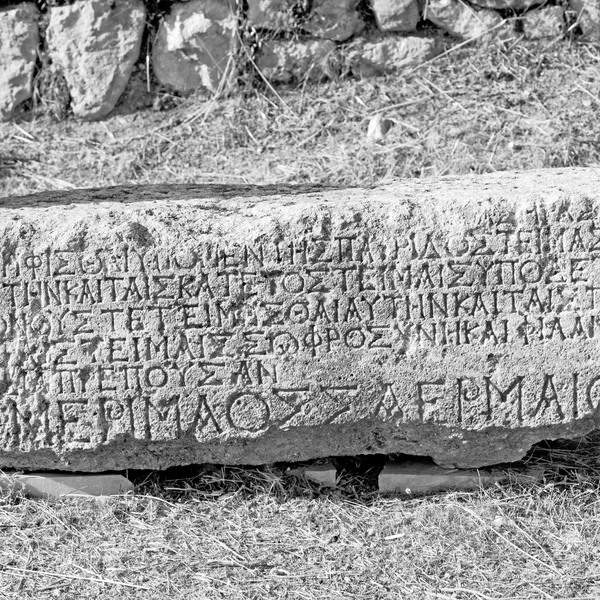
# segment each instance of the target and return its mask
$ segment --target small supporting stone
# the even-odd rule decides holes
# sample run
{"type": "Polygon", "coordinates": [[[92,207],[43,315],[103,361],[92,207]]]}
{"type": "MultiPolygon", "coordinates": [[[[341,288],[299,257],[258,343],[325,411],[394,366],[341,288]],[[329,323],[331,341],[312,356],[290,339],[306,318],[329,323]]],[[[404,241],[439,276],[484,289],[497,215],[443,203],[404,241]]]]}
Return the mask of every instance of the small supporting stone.
{"type": "Polygon", "coordinates": [[[132,482],[120,474],[98,474],[36,473],[20,474],[0,473],[0,489],[15,489],[23,492],[28,496],[35,498],[56,498],[89,496],[90,497],[122,495],[135,490],[132,482]]]}
{"type": "Polygon", "coordinates": [[[325,487],[335,487],[337,480],[337,471],[335,467],[331,462],[318,465],[313,465],[304,469],[303,472],[307,479],[316,482],[325,487]]]}
{"type": "MultiPolygon", "coordinates": [[[[411,495],[450,490],[471,490],[509,479],[509,473],[505,471],[446,469],[431,463],[415,461],[388,461],[379,475],[379,492],[386,494],[391,493],[411,495]]],[[[529,471],[524,474],[518,474],[519,479],[524,478],[529,481],[535,481],[542,477],[543,470],[538,469],[529,471]]]]}

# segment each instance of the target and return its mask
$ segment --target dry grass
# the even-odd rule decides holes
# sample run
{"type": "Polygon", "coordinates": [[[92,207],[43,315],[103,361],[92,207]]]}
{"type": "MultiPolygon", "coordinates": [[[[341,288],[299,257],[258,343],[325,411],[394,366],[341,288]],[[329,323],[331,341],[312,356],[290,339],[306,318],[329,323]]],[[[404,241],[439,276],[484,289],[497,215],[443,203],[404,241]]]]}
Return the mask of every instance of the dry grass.
{"type": "MultiPolygon", "coordinates": [[[[39,502],[11,494],[0,496],[0,599],[207,599],[220,598],[353,599],[597,599],[600,595],[600,506],[598,438],[532,454],[528,462],[545,465],[545,481],[530,488],[515,483],[483,491],[404,500],[377,496],[374,485],[379,461],[338,461],[343,475],[337,490],[321,490],[278,467],[258,469],[203,467],[196,472],[131,473],[139,488],[134,497],[93,501],[39,502]]],[[[0,125],[0,195],[23,194],[41,190],[129,183],[188,182],[256,183],[303,182],[332,185],[368,185],[389,177],[411,177],[526,168],[600,164],[600,52],[597,47],[561,42],[550,46],[516,40],[510,46],[466,47],[412,72],[380,80],[350,81],[289,89],[247,91],[246,96],[216,102],[190,98],[171,111],[116,115],[100,123],[59,122],[38,118],[0,125]],[[369,118],[379,112],[396,123],[383,143],[369,144],[365,139],[369,118]]]]}
{"type": "Polygon", "coordinates": [[[183,479],[180,472],[130,475],[139,483],[136,496],[115,499],[50,502],[33,501],[14,495],[0,497],[0,589],[2,598],[175,599],[203,598],[394,599],[492,599],[510,598],[597,599],[600,594],[600,514],[598,437],[551,450],[538,448],[529,458],[529,463],[546,467],[545,481],[530,488],[515,483],[472,493],[456,493],[405,500],[377,496],[372,489],[378,461],[339,461],[342,477],[337,490],[321,490],[280,467],[257,469],[204,467],[183,479]]]}
{"type": "Polygon", "coordinates": [[[169,112],[144,111],[131,114],[119,114],[99,123],[82,123],[70,120],[58,123],[39,117],[13,124],[0,124],[0,156],[10,168],[0,169],[0,196],[49,189],[134,183],[173,182],[268,183],[310,183],[341,186],[368,185],[389,177],[417,177],[513,169],[600,164],[600,49],[592,45],[562,41],[553,44],[516,39],[508,44],[463,47],[412,71],[387,78],[357,81],[351,80],[295,88],[247,89],[245,94],[217,101],[193,96],[169,112]],[[370,117],[379,112],[396,123],[383,143],[369,144],[365,136],[370,117]]]}

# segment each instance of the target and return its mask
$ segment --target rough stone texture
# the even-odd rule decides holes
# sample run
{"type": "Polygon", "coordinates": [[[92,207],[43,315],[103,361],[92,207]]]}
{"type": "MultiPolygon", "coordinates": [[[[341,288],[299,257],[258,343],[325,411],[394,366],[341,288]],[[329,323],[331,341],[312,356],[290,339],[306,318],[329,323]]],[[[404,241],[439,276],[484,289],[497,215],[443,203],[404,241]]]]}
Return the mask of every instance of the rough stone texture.
{"type": "Polygon", "coordinates": [[[233,6],[226,0],[192,0],[189,2],[174,4],[170,13],[160,25],[153,49],[153,70],[160,83],[171,87],[180,92],[190,92],[201,86],[212,91],[216,90],[226,71],[230,55],[233,50],[237,21],[233,6]]]}
{"type": "Polygon", "coordinates": [[[6,120],[12,117],[14,110],[24,101],[30,98],[32,94],[32,85],[39,41],[38,26],[38,11],[33,3],[24,3],[14,7],[0,10],[0,120],[6,120]]]}
{"type": "Polygon", "coordinates": [[[556,38],[564,33],[565,25],[565,20],[564,9],[560,6],[553,6],[529,12],[522,18],[523,31],[526,38],[531,39],[556,38]]]}
{"type": "Polygon", "coordinates": [[[260,55],[257,59],[257,65],[265,77],[271,81],[283,83],[301,79],[319,80],[332,75],[330,64],[336,49],[334,42],[327,40],[305,40],[281,41],[275,40],[266,43],[262,46],[260,55]]]}
{"type": "Polygon", "coordinates": [[[407,32],[415,30],[420,18],[419,3],[415,0],[370,0],[370,4],[376,19],[377,24],[380,30],[385,32],[390,31],[403,31],[407,32]]]}
{"type": "Polygon", "coordinates": [[[578,13],[578,22],[583,34],[584,39],[591,41],[600,41],[600,0],[570,0],[570,6],[578,13]]]}
{"type": "Polygon", "coordinates": [[[254,27],[279,31],[294,31],[298,26],[298,22],[294,13],[294,8],[296,4],[293,0],[248,0],[247,20],[248,24],[254,27]]]}
{"type": "Polygon", "coordinates": [[[476,10],[457,0],[428,0],[426,10],[423,16],[452,35],[463,40],[482,37],[492,28],[500,29],[499,25],[504,19],[495,11],[486,9],[476,10]]]}
{"type": "Polygon", "coordinates": [[[394,121],[383,117],[381,113],[379,113],[370,118],[367,131],[366,139],[370,142],[376,142],[384,140],[391,127],[394,125],[394,121]]]}
{"type": "Polygon", "coordinates": [[[135,490],[132,482],[118,474],[78,474],[39,473],[17,474],[13,475],[0,473],[0,489],[14,489],[22,492],[31,497],[40,498],[60,498],[88,496],[96,497],[122,495],[135,490]]]}
{"type": "Polygon", "coordinates": [[[88,119],[97,119],[106,116],[114,107],[126,87],[139,54],[146,13],[143,3],[139,0],[85,0],[69,5],[49,8],[49,25],[46,33],[49,54],[54,64],[58,65],[67,83],[72,100],[72,108],[75,115],[88,119]]]}
{"type": "Polygon", "coordinates": [[[335,487],[337,482],[337,471],[334,465],[329,462],[329,463],[307,467],[302,470],[306,478],[319,484],[325,487],[335,487]]]}
{"type": "Polygon", "coordinates": [[[442,49],[436,39],[413,36],[386,36],[385,38],[361,42],[349,53],[350,64],[354,75],[360,77],[371,77],[400,70],[410,66],[422,63],[436,56],[442,49]]]}
{"type": "Polygon", "coordinates": [[[98,471],[204,462],[254,464],[328,456],[399,452],[432,457],[438,464],[468,468],[519,459],[537,440],[586,434],[600,425],[600,173],[598,169],[554,170],[404,181],[373,189],[338,190],[174,185],[52,192],[0,201],[0,467],[98,471]]]}
{"type": "Polygon", "coordinates": [[[482,8],[497,10],[508,10],[523,11],[535,5],[544,4],[543,0],[472,0],[471,4],[475,5],[482,8]]]}
{"type": "Polygon", "coordinates": [[[462,490],[477,489],[507,479],[507,475],[497,472],[489,472],[482,470],[469,470],[445,469],[437,465],[414,461],[399,462],[388,461],[379,475],[378,486],[380,493],[413,494],[423,494],[448,490],[462,490]]]}
{"type": "Polygon", "coordinates": [[[360,32],[364,27],[364,22],[357,10],[358,0],[313,0],[311,14],[307,21],[303,26],[305,30],[313,35],[335,41],[343,41],[360,32]]]}

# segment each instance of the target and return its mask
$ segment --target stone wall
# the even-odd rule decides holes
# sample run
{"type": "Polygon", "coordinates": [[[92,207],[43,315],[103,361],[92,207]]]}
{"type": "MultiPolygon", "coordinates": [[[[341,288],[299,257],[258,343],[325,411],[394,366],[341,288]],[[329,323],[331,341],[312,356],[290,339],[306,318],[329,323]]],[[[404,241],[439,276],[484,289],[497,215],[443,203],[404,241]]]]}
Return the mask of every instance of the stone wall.
{"type": "Polygon", "coordinates": [[[537,0],[314,0],[248,0],[244,3],[231,0],[194,0],[174,2],[160,11],[141,0],[80,0],[69,4],[51,5],[26,2],[0,9],[0,119],[11,119],[34,94],[34,79],[61,83],[66,103],[77,118],[98,119],[110,113],[123,93],[136,66],[142,61],[148,85],[153,82],[181,94],[201,88],[213,93],[229,84],[234,78],[250,73],[275,83],[333,78],[345,75],[361,77],[381,75],[429,60],[453,43],[519,35],[529,38],[559,38],[568,32],[585,41],[600,42],[600,0],[569,0],[567,7],[537,0]]]}

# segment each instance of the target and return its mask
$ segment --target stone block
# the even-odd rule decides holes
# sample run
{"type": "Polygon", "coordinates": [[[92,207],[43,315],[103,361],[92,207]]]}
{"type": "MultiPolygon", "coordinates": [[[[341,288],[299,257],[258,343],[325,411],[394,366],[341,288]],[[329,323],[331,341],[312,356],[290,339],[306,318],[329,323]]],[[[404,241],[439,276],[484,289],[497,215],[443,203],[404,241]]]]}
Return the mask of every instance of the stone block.
{"type": "Polygon", "coordinates": [[[440,466],[470,468],[519,460],[537,440],[580,436],[600,426],[600,328],[596,320],[600,296],[600,172],[580,168],[400,181],[369,189],[343,189],[174,185],[52,192],[0,200],[0,469],[103,471],[202,463],[258,464],[360,454],[401,453],[432,457],[440,466]]]}
{"type": "Polygon", "coordinates": [[[410,32],[415,30],[420,18],[419,3],[415,0],[370,0],[370,4],[376,19],[377,24],[379,29],[384,32],[395,31],[410,32]]]}
{"type": "Polygon", "coordinates": [[[458,0],[428,0],[425,11],[423,16],[458,39],[465,40],[484,37],[491,30],[498,31],[503,20],[501,16],[495,11],[486,9],[477,10],[458,0]]]}
{"type": "Polygon", "coordinates": [[[313,465],[304,469],[303,470],[304,474],[308,479],[317,483],[325,487],[335,487],[337,482],[337,471],[335,467],[331,462],[319,465],[313,465]]]}
{"type": "Polygon", "coordinates": [[[395,36],[391,35],[380,39],[360,41],[349,54],[349,58],[353,75],[360,77],[370,77],[399,71],[408,67],[420,64],[434,57],[441,52],[442,48],[435,39],[426,37],[408,36],[395,36]]]}
{"type": "Polygon", "coordinates": [[[51,7],[47,36],[48,52],[54,64],[59,67],[67,83],[72,100],[72,110],[75,115],[87,119],[99,119],[109,114],[125,89],[133,70],[134,65],[139,56],[146,15],[144,4],[139,0],[83,0],[68,5],[51,7]]]}
{"type": "Polygon", "coordinates": [[[153,52],[153,70],[159,82],[181,92],[189,92],[201,87],[214,92],[226,73],[228,62],[233,51],[237,25],[234,5],[227,0],[192,0],[188,2],[174,4],[169,15],[162,21],[155,40],[153,52]]]}
{"type": "Polygon", "coordinates": [[[473,470],[445,469],[436,465],[423,462],[409,461],[402,462],[388,461],[379,475],[378,486],[380,493],[387,494],[391,493],[412,495],[430,493],[438,491],[455,490],[472,490],[501,481],[507,477],[498,472],[491,472],[483,470],[473,470]]]}
{"type": "Polygon", "coordinates": [[[295,13],[296,2],[293,0],[248,0],[247,21],[252,27],[277,31],[292,31],[298,28],[299,23],[295,13]]]}
{"type": "Polygon", "coordinates": [[[584,39],[595,42],[600,41],[600,0],[570,0],[570,6],[577,14],[578,22],[584,39]]]}
{"type": "Polygon", "coordinates": [[[537,468],[532,468],[525,471],[493,470],[484,470],[446,469],[434,464],[421,461],[396,461],[388,460],[378,477],[378,487],[381,494],[424,494],[442,491],[458,490],[463,491],[472,490],[511,480],[522,484],[539,482],[543,475],[543,469],[537,468]]]}
{"type": "Polygon", "coordinates": [[[6,120],[12,117],[15,109],[24,101],[32,97],[33,77],[37,56],[39,42],[38,23],[38,11],[33,3],[24,3],[17,6],[0,9],[0,120],[6,120]]]}
{"type": "Polygon", "coordinates": [[[527,39],[532,39],[555,38],[562,35],[565,29],[565,18],[564,9],[560,6],[551,6],[544,8],[528,12],[522,17],[522,21],[524,34],[527,39]]]}
{"type": "Polygon", "coordinates": [[[288,474],[307,478],[307,479],[324,487],[335,487],[337,483],[337,471],[335,467],[331,462],[326,462],[328,463],[288,469],[288,474]]]}
{"type": "Polygon", "coordinates": [[[320,80],[331,75],[330,62],[335,53],[336,48],[334,42],[327,40],[275,40],[264,43],[256,62],[258,68],[266,78],[274,82],[286,83],[295,80],[320,80]]]}
{"type": "Polygon", "coordinates": [[[96,497],[120,495],[134,491],[134,486],[128,479],[118,474],[80,474],[58,473],[41,473],[13,474],[0,473],[0,489],[13,489],[21,491],[29,497],[40,498],[66,498],[92,496],[96,497]]]}
{"type": "Polygon", "coordinates": [[[470,3],[478,7],[493,10],[511,10],[520,12],[528,9],[535,5],[544,4],[543,0],[472,0],[470,3]]]}
{"type": "Polygon", "coordinates": [[[336,41],[344,41],[363,30],[365,24],[357,8],[359,0],[313,0],[310,16],[303,26],[306,31],[314,36],[336,41]]]}

